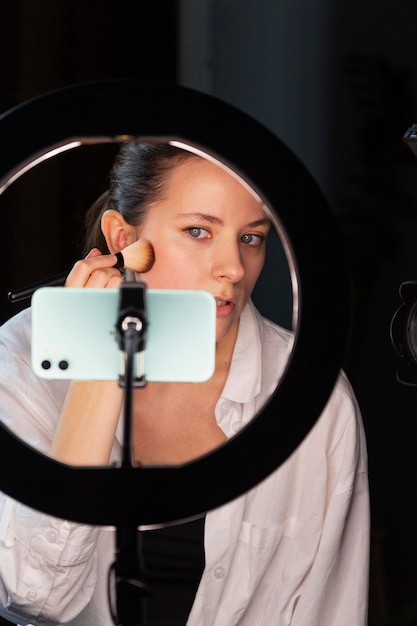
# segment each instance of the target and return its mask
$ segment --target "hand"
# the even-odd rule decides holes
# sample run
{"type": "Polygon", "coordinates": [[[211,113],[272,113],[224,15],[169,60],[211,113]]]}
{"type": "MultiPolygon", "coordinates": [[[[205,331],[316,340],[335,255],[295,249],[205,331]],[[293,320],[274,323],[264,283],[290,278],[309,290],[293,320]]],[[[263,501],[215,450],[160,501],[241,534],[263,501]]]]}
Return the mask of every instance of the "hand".
{"type": "Polygon", "coordinates": [[[116,255],[112,254],[103,255],[97,248],[93,248],[85,258],[76,262],[73,267],[66,280],[65,285],[67,287],[109,288],[118,288],[123,279],[119,270],[115,267],[117,260],[116,255]]]}

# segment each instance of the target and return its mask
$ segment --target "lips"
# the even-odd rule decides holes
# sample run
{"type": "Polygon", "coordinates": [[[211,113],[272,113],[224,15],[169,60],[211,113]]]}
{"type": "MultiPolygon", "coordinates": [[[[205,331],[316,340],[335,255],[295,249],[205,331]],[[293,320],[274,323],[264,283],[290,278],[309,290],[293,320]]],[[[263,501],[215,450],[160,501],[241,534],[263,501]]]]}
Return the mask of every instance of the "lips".
{"type": "Polygon", "coordinates": [[[225,298],[215,297],[216,311],[217,317],[225,317],[229,315],[234,311],[236,303],[234,299],[229,299],[225,298]]]}
{"type": "Polygon", "coordinates": [[[214,295],[214,298],[217,306],[234,305],[236,304],[236,300],[232,297],[227,295],[224,296],[220,295],[214,295]]]}

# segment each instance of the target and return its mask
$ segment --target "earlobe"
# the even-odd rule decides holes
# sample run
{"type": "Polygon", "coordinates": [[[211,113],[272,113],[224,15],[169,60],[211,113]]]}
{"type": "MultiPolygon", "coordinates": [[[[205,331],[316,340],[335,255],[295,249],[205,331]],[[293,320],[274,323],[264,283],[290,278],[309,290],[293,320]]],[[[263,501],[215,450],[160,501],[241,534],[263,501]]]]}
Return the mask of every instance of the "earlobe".
{"type": "Polygon", "coordinates": [[[135,228],[126,222],[123,216],[117,211],[113,209],[109,209],[104,212],[101,219],[101,228],[109,249],[111,253],[119,252],[136,240],[135,228]]]}

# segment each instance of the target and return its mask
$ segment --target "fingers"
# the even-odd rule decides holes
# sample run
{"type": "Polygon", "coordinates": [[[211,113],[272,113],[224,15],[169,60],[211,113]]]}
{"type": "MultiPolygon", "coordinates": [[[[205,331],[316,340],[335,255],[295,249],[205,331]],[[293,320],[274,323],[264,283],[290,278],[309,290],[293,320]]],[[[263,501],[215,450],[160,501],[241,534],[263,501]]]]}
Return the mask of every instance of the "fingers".
{"type": "Polygon", "coordinates": [[[102,256],[102,254],[100,250],[96,248],[93,248],[87,255],[85,258],[87,259],[99,256],[102,256]]]}
{"type": "Polygon", "coordinates": [[[115,266],[117,259],[116,255],[112,254],[102,255],[98,249],[93,248],[85,258],[76,262],[68,276],[64,286],[68,287],[110,288],[118,288],[122,279],[120,271],[115,266]]]}

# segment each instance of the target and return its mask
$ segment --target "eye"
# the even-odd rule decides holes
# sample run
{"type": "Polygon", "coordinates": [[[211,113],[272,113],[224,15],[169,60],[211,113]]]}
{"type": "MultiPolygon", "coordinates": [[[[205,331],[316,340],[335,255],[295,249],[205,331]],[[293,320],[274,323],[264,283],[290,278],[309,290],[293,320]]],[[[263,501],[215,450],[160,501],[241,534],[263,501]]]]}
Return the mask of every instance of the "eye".
{"type": "Polygon", "coordinates": [[[252,234],[249,233],[247,234],[242,235],[241,239],[242,243],[244,243],[253,246],[257,246],[261,245],[264,240],[264,235],[252,234]]]}
{"type": "Polygon", "coordinates": [[[203,239],[208,237],[209,235],[208,231],[206,229],[199,227],[191,227],[186,229],[186,231],[190,236],[191,237],[195,239],[203,239]]]}

